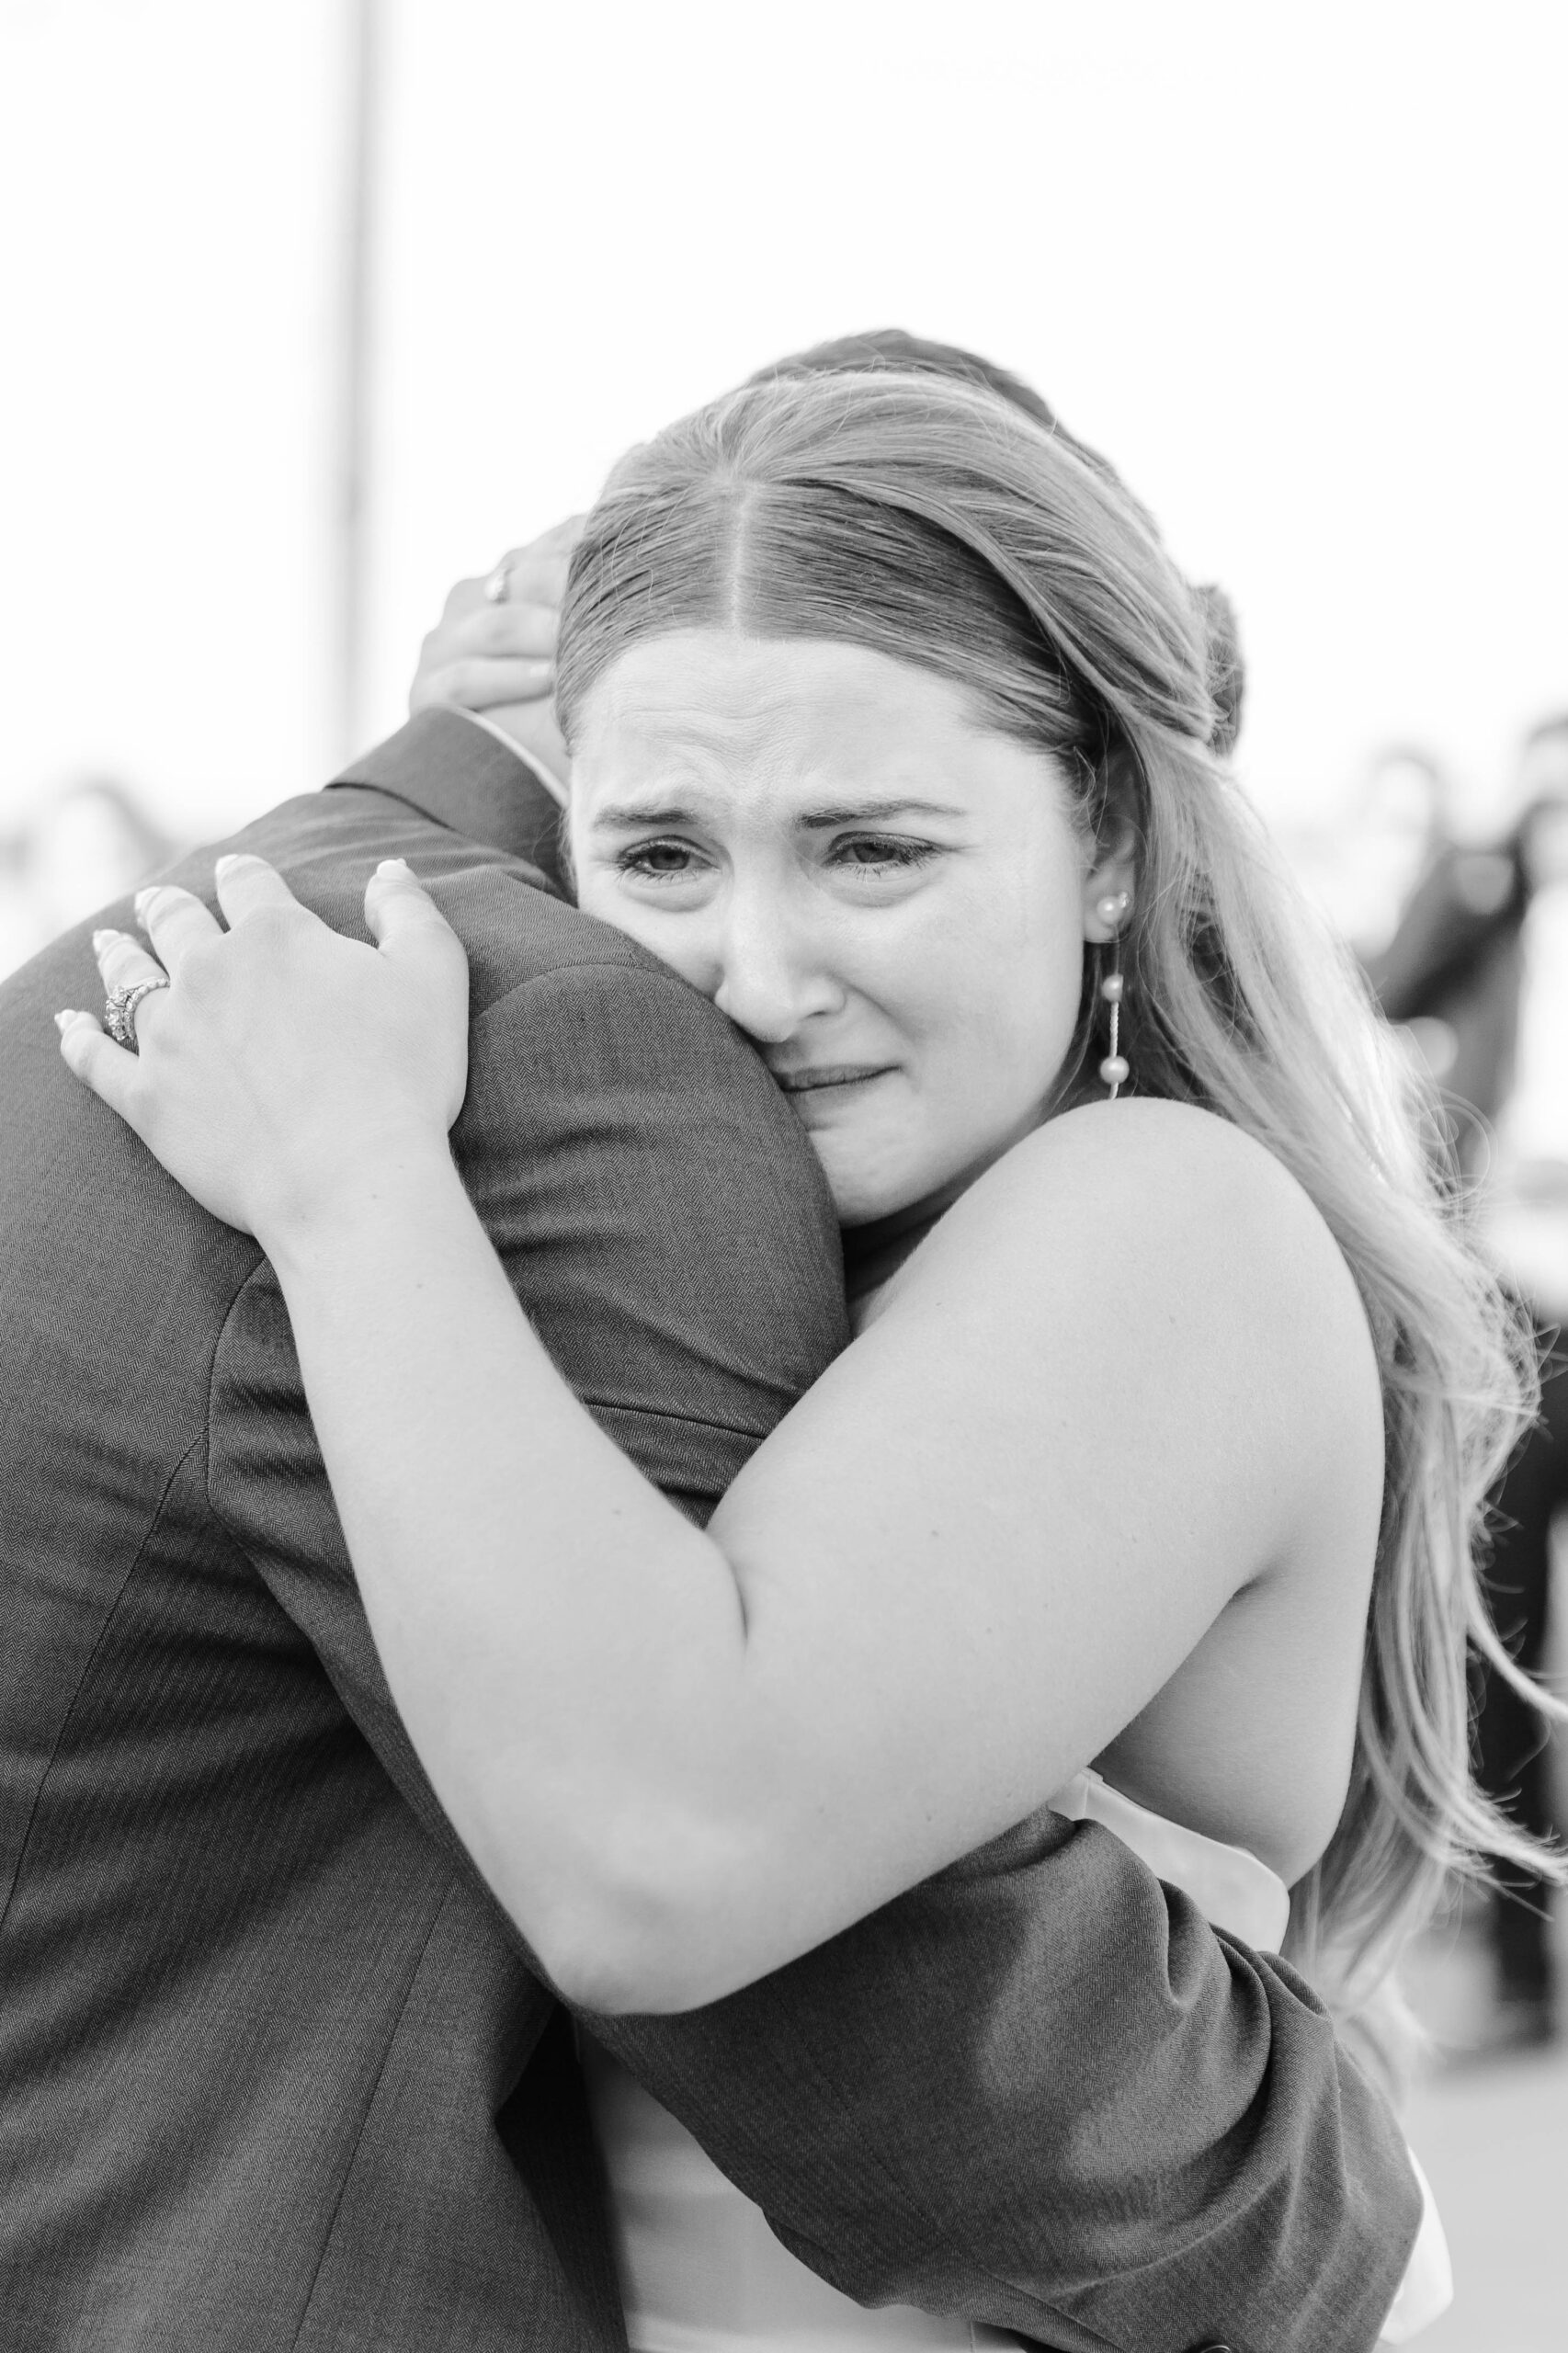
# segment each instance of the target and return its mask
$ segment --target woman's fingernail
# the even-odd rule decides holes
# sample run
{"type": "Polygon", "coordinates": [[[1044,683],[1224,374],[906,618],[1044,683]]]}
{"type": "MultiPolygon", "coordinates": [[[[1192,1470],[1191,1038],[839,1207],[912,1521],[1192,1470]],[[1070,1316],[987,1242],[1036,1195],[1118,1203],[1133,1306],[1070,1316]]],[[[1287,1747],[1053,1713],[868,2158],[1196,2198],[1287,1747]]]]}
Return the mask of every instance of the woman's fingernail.
{"type": "Polygon", "coordinates": [[[375,870],[379,875],[409,875],[411,871],[406,860],[401,858],[392,858],[380,861],[375,870]]]}
{"type": "Polygon", "coordinates": [[[148,906],[156,894],[154,886],[145,886],[134,894],[133,904],[139,919],[143,918],[148,906]]]}
{"type": "Polygon", "coordinates": [[[73,1008],[55,1012],[53,1018],[57,1030],[62,1033],[65,1029],[78,1016],[73,1008]]]}
{"type": "Polygon", "coordinates": [[[215,875],[222,877],[232,868],[242,862],[242,853],[226,853],[216,858],[214,870],[215,875]]]}
{"type": "Polygon", "coordinates": [[[92,935],[92,944],[96,953],[100,953],[108,944],[117,940],[123,937],[117,929],[106,927],[96,929],[92,935]]]}

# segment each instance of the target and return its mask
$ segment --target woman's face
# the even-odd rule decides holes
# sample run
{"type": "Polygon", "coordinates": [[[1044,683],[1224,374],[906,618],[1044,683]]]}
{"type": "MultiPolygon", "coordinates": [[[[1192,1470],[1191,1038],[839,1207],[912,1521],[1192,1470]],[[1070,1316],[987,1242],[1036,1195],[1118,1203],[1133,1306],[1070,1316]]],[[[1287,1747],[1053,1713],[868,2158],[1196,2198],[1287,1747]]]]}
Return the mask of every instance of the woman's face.
{"type": "Polygon", "coordinates": [[[846,1225],[952,1196],[1040,1121],[1074,1034],[1085,937],[1108,937],[1092,901],[1121,878],[1093,871],[1054,760],[976,723],[960,689],[939,676],[855,645],[825,641],[767,642],[701,629],[638,643],[609,666],[584,699],[574,753],[570,837],[583,908],[630,935],[708,995],[755,1041],[808,1130],[846,1225]]]}

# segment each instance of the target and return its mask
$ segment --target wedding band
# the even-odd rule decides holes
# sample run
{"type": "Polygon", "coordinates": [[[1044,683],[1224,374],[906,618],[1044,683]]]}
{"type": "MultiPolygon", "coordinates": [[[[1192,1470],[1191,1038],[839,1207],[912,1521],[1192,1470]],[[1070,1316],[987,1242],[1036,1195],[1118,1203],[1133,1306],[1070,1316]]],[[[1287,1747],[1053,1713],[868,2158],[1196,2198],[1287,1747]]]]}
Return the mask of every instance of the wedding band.
{"type": "Polygon", "coordinates": [[[511,565],[510,557],[503,557],[483,582],[483,595],[493,605],[506,602],[511,565]]]}
{"type": "Polygon", "coordinates": [[[139,1052],[135,1024],[137,1008],[147,995],[170,986],[168,975],[161,974],[156,977],[117,987],[109,992],[105,1002],[104,1022],[107,1032],[117,1043],[133,1052],[139,1052]]]}

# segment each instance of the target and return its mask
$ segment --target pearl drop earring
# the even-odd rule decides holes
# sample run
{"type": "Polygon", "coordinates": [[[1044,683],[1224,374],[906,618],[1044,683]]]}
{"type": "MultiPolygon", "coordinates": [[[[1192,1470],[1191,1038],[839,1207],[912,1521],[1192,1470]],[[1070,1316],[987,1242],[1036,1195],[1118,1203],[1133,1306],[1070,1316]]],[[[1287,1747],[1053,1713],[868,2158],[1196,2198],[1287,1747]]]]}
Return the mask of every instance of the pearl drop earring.
{"type": "Polygon", "coordinates": [[[1100,982],[1099,996],[1109,1006],[1109,1051],[1099,1066],[1098,1075],[1108,1090],[1108,1100],[1114,1101],[1130,1074],[1130,1064],[1119,1050],[1119,1021],[1124,992],[1124,976],[1120,969],[1120,924],[1131,905],[1131,893],[1125,891],[1105,895],[1096,902],[1096,913],[1112,931],[1112,969],[1100,982]]]}

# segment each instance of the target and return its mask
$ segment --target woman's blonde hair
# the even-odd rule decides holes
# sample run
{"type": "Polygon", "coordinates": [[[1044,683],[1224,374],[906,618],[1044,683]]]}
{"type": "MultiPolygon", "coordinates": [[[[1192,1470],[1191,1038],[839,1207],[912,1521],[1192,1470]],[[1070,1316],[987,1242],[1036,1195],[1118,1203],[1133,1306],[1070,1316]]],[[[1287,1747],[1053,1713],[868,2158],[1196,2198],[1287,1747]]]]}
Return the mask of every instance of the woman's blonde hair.
{"type": "MultiPolygon", "coordinates": [[[[1532,1404],[1533,1361],[1441,1178],[1433,1102],[1371,1005],[1350,959],[1304,906],[1218,751],[1227,647],[1211,643],[1204,603],[1171,562],[1148,515],[1104,465],[978,385],[884,371],[763,381],[718,400],[629,454],[613,473],[574,556],[560,632],[557,709],[569,744],[591,682],[631,643],[686,628],[721,627],[760,638],[845,640],[938,672],[965,688],[980,721],[1053,755],[1088,835],[1131,820],[1140,845],[1140,881],[1122,952],[1133,1089],[1209,1108],[1261,1142],[1296,1176],[1324,1217],[1358,1283],[1379,1359],[1384,1404],[1387,1479],[1349,1792],[1331,1846],[1294,1893],[1288,1949],[1347,2015],[1369,2001],[1406,1937],[1434,1910],[1450,1874],[1495,1855],[1542,1868],[1542,1855],[1476,1790],[1470,1774],[1467,1672],[1471,1653],[1538,1699],[1497,1643],[1477,1578],[1483,1505],[1532,1404]]],[[[1058,1100],[1073,1101],[1097,1051],[1098,969],[1087,951],[1076,1051],[1058,1100]]]]}

